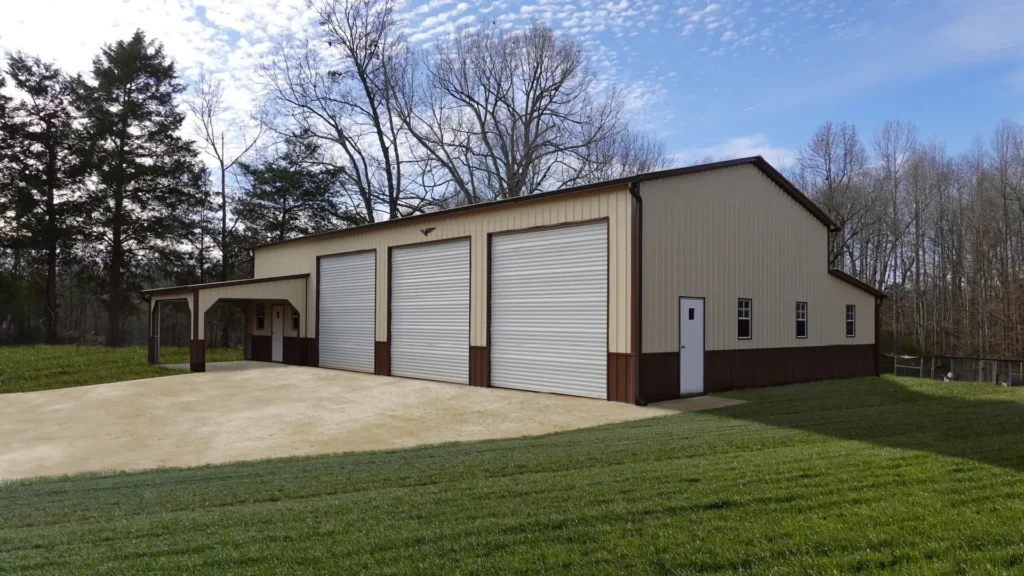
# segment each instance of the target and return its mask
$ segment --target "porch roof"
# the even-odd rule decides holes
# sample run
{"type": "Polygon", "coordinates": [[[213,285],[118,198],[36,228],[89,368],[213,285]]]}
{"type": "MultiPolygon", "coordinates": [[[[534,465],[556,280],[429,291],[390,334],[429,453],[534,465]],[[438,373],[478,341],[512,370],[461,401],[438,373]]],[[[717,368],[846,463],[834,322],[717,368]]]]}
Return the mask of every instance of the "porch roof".
{"type": "Polygon", "coordinates": [[[203,290],[245,285],[301,279],[305,279],[309,277],[309,273],[294,275],[236,280],[179,286],[156,288],[141,291],[146,297],[197,290],[203,290]]]}

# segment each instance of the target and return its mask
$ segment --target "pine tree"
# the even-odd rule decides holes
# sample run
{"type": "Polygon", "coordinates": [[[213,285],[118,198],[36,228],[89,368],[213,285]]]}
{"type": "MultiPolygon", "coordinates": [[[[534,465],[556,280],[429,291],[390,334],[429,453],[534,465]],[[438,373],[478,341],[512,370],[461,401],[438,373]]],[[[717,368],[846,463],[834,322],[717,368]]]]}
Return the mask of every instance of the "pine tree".
{"type": "Polygon", "coordinates": [[[57,270],[59,250],[74,236],[77,201],[75,197],[81,178],[81,164],[78,146],[80,134],[76,128],[71,87],[68,78],[57,66],[17,52],[8,58],[8,72],[13,88],[23,96],[10,107],[9,133],[15,143],[10,156],[16,176],[11,183],[20,201],[19,213],[23,215],[22,230],[28,240],[28,248],[41,251],[45,259],[44,310],[46,341],[56,344],[60,339],[57,329],[58,319],[57,270]]]}
{"type": "Polygon", "coordinates": [[[19,305],[19,282],[17,278],[11,242],[17,227],[14,210],[15,200],[13,183],[16,172],[13,167],[13,153],[15,149],[13,133],[13,124],[9,114],[11,99],[4,91],[7,84],[6,78],[0,69],[0,343],[7,339],[11,331],[10,320],[17,316],[19,305]]]}
{"type": "Polygon", "coordinates": [[[325,166],[320,160],[320,149],[312,140],[300,135],[285,139],[283,151],[277,156],[258,164],[239,163],[242,178],[248,185],[237,205],[238,217],[252,240],[257,242],[276,241],[324,231],[347,225],[361,224],[366,222],[360,214],[343,206],[338,200],[339,179],[342,170],[325,166]]]}
{"type": "Polygon", "coordinates": [[[77,84],[85,116],[91,166],[96,185],[88,192],[94,239],[102,248],[102,259],[108,282],[108,345],[115,346],[122,344],[121,329],[122,315],[143,283],[144,261],[157,258],[162,252],[177,251],[177,243],[187,235],[189,213],[201,195],[204,172],[191,143],[178,135],[185,116],[175,105],[175,99],[183,90],[173,63],[168,60],[160,43],[146,39],[142,31],[137,31],[130,40],[106,45],[94,60],[90,83],[80,78],[77,84]]]}

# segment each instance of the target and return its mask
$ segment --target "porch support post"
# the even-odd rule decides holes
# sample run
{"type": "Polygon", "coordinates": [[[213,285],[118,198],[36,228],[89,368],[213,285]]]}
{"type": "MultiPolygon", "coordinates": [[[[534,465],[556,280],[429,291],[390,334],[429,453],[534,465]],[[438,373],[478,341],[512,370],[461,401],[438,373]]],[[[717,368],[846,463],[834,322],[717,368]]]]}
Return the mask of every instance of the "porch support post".
{"type": "Polygon", "coordinates": [[[148,360],[150,364],[160,364],[160,344],[159,340],[160,330],[160,300],[156,300],[152,302],[152,308],[150,312],[149,319],[148,352],[148,360]]]}
{"type": "Polygon", "coordinates": [[[192,338],[190,342],[190,368],[192,372],[205,372],[205,345],[203,335],[205,328],[201,331],[199,321],[200,317],[199,304],[199,289],[194,289],[192,296],[192,338]]]}

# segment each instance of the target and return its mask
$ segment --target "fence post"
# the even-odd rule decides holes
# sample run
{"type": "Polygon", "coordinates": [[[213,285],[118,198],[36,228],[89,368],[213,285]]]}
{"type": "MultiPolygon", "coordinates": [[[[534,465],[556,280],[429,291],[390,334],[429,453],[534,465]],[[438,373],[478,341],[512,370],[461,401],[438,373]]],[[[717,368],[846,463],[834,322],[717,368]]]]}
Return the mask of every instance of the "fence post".
{"type": "Polygon", "coordinates": [[[931,372],[930,376],[934,381],[935,377],[935,372],[936,360],[934,356],[932,356],[931,359],[931,372]]]}
{"type": "Polygon", "coordinates": [[[997,384],[999,383],[998,376],[998,361],[992,360],[992,371],[993,383],[997,384]]]}
{"type": "Polygon", "coordinates": [[[979,360],[976,360],[976,382],[984,382],[983,375],[983,361],[979,360]]]}

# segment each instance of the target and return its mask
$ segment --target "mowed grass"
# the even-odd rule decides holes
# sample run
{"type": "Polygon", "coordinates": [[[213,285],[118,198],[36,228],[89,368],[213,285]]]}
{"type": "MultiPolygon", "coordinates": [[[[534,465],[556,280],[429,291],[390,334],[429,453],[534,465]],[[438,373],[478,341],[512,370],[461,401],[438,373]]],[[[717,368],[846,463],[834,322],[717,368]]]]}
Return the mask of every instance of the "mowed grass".
{"type": "MultiPolygon", "coordinates": [[[[112,348],[95,346],[51,345],[0,347],[0,393],[25,392],[89,385],[178,374],[182,372],[148,364],[146,347],[132,347],[112,348]]],[[[161,348],[161,363],[189,363],[189,352],[186,347],[172,347],[166,346],[161,348]]],[[[238,349],[211,348],[207,350],[207,362],[242,360],[243,351],[238,349]]]]}
{"type": "Polygon", "coordinates": [[[399,451],[285,459],[202,468],[26,481],[0,486],[0,566],[9,573],[60,574],[291,574],[616,573],[643,574],[1010,573],[1024,570],[1024,391],[987,385],[882,378],[797,385],[727,394],[750,403],[712,412],[677,415],[542,437],[437,446],[399,451]]]}

